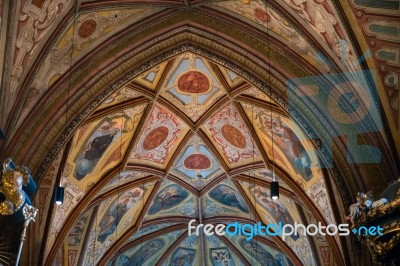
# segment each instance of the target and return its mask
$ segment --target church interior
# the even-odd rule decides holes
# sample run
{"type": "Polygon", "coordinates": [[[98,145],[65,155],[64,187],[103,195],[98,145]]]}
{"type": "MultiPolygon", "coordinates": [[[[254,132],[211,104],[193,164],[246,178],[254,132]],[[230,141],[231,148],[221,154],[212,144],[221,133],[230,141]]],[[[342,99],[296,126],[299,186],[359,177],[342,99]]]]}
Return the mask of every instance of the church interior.
{"type": "Polygon", "coordinates": [[[400,116],[399,112],[400,64],[400,0],[53,0],[0,1],[0,155],[2,175],[0,181],[0,265],[90,266],[171,265],[194,266],[400,265],[400,116]],[[255,235],[250,241],[244,235],[188,234],[188,223],[194,219],[194,224],[319,224],[323,226],[345,224],[355,230],[361,226],[382,226],[382,235],[296,234],[287,237],[255,235]]]}

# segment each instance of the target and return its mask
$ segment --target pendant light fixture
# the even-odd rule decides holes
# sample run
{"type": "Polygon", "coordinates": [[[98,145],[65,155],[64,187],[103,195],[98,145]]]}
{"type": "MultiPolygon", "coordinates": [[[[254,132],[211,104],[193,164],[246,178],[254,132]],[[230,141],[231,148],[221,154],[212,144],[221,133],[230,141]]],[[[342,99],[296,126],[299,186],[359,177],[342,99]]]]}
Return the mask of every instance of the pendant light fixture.
{"type": "Polygon", "coordinates": [[[55,202],[58,206],[59,205],[63,204],[64,198],[64,194],[65,188],[60,186],[56,188],[55,197],[55,202]]]}
{"type": "MultiPolygon", "coordinates": [[[[270,97],[270,127],[272,146],[272,181],[270,184],[270,196],[272,200],[276,200],[279,199],[279,183],[276,179],[275,173],[274,150],[274,130],[273,126],[272,109],[272,101],[271,72],[270,51],[270,47],[269,45],[270,41],[269,39],[268,41],[268,61],[269,59],[268,65],[269,69],[268,74],[268,78],[270,97]]],[[[269,38],[269,23],[268,23],[270,19],[269,16],[270,16],[268,10],[268,2],[267,0],[266,6],[266,10],[268,18],[267,19],[267,34],[268,40],[269,38]]]]}

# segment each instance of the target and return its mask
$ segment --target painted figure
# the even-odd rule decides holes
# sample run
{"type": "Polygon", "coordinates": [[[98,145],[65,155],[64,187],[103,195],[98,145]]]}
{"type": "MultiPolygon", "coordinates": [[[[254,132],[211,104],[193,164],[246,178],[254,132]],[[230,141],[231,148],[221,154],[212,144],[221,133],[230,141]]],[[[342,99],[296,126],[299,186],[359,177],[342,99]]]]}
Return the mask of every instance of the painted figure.
{"type": "MultiPolygon", "coordinates": [[[[258,187],[255,187],[254,190],[256,201],[264,207],[273,218],[276,222],[282,222],[282,224],[294,224],[294,220],[290,214],[286,209],[284,205],[277,201],[271,200],[267,193],[262,189],[258,187]]],[[[297,235],[291,235],[292,240],[296,240],[300,237],[297,235]]]]}
{"type": "Polygon", "coordinates": [[[177,205],[187,198],[189,194],[186,190],[183,189],[179,186],[174,184],[166,187],[158,193],[154,200],[152,205],[149,209],[149,214],[154,214],[162,210],[171,208],[177,205]]]}
{"type": "Polygon", "coordinates": [[[93,170],[97,163],[109,146],[113,141],[115,136],[121,129],[116,128],[117,122],[112,120],[111,122],[107,122],[96,131],[91,137],[95,136],[91,141],[90,139],[86,147],[83,151],[78,157],[76,161],[76,171],[75,176],[77,180],[81,180],[88,174],[93,170]]]}
{"type": "MultiPolygon", "coordinates": [[[[307,153],[302,144],[293,131],[283,123],[280,116],[272,119],[272,128],[274,136],[274,141],[277,145],[287,157],[291,163],[294,169],[301,174],[306,181],[310,180],[312,177],[312,173],[310,167],[311,161],[307,153]]],[[[271,121],[269,117],[264,120],[264,129],[271,134],[271,121]]]]}
{"type": "Polygon", "coordinates": [[[238,208],[242,211],[248,213],[249,211],[248,207],[245,204],[244,200],[239,196],[237,192],[228,186],[224,185],[219,185],[215,188],[209,193],[210,197],[219,202],[225,205],[238,208]]]}
{"type": "Polygon", "coordinates": [[[109,235],[113,234],[119,223],[122,218],[126,213],[132,206],[141,197],[142,193],[141,189],[138,188],[133,191],[129,191],[123,194],[120,198],[115,200],[107,210],[99,224],[100,230],[97,240],[102,243],[106,240],[109,235]]]}
{"type": "Polygon", "coordinates": [[[210,86],[210,83],[208,79],[203,73],[196,71],[189,71],[184,74],[180,77],[179,78],[177,83],[179,90],[185,93],[192,94],[192,93],[197,94],[199,94],[207,92],[210,86]]]}

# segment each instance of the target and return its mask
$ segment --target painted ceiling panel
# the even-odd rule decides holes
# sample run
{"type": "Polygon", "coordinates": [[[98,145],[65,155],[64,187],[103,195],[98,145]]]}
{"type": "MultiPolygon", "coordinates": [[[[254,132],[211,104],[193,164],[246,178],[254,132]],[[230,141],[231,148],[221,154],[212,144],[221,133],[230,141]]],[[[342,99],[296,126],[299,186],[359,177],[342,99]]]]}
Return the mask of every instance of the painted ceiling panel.
{"type": "Polygon", "coordinates": [[[155,265],[164,252],[170,247],[170,243],[174,243],[183,232],[184,231],[178,230],[173,232],[157,237],[139,244],[125,251],[115,259],[107,263],[107,266],[132,265],[155,265]]]}
{"type": "Polygon", "coordinates": [[[64,264],[62,265],[73,266],[78,265],[80,256],[83,255],[82,251],[87,232],[91,222],[91,218],[93,213],[93,208],[83,214],[75,223],[68,234],[68,238],[64,240],[63,250],[64,254],[63,259],[64,257],[64,264]]]}
{"type": "MultiPolygon", "coordinates": [[[[293,264],[285,255],[278,251],[253,239],[249,241],[246,240],[246,237],[240,236],[227,236],[227,237],[235,247],[239,249],[246,258],[251,265],[258,265],[262,266],[266,265],[287,266],[292,266],[293,264]]],[[[314,265],[312,264],[303,264],[306,265],[314,265]]]]}
{"type": "Polygon", "coordinates": [[[224,173],[219,163],[210,151],[206,144],[195,134],[188,142],[188,143],[180,155],[177,159],[172,169],[171,173],[180,178],[185,182],[196,188],[197,190],[201,190],[206,185],[212,181],[218,176],[224,173]]]}
{"type": "Polygon", "coordinates": [[[252,215],[250,209],[247,203],[238,191],[232,182],[226,179],[224,181],[219,183],[215,187],[211,188],[207,195],[202,197],[203,214],[205,218],[209,218],[219,216],[231,216],[247,218],[251,219],[252,215]]]}
{"type": "Polygon", "coordinates": [[[217,65],[217,66],[221,72],[225,80],[231,89],[232,88],[233,88],[240,84],[244,82],[243,78],[239,75],[233,71],[230,70],[220,65],[217,65]]]}
{"type": "Polygon", "coordinates": [[[308,151],[304,148],[305,138],[299,129],[296,133],[292,130],[294,122],[281,115],[274,114],[272,115],[270,110],[265,109],[246,104],[242,104],[246,113],[252,121],[257,133],[262,140],[268,155],[272,158],[272,152],[271,129],[273,130],[274,138],[274,158],[277,159],[276,162],[299,178],[306,182],[310,181],[313,178],[312,167],[318,167],[319,163],[318,160],[312,162],[308,151]],[[272,125],[271,122],[271,114],[272,116],[272,125]]]}
{"type": "Polygon", "coordinates": [[[148,226],[142,227],[131,236],[126,242],[127,243],[131,242],[136,239],[141,238],[154,232],[159,231],[164,228],[172,226],[178,224],[176,223],[163,223],[159,224],[156,224],[148,226]]]}
{"type": "Polygon", "coordinates": [[[165,98],[176,106],[186,114],[193,121],[197,121],[206,110],[212,106],[220,97],[226,93],[225,89],[221,85],[209,62],[203,58],[190,53],[186,53],[175,59],[174,63],[169,73],[167,74],[165,82],[162,89],[161,96],[165,98]]]}
{"type": "Polygon", "coordinates": [[[144,218],[144,221],[149,221],[154,219],[158,219],[162,217],[173,217],[178,216],[185,217],[198,217],[198,210],[197,197],[181,186],[174,183],[166,180],[160,188],[153,200],[144,218]]]}
{"type": "Polygon", "coordinates": [[[260,152],[254,143],[240,115],[233,104],[228,104],[215,114],[206,122],[204,126],[210,136],[223,155],[226,162],[233,166],[241,165],[252,162],[261,160],[260,152]]]}
{"type": "MultiPolygon", "coordinates": [[[[325,182],[323,178],[322,168],[319,164],[319,161],[315,152],[314,144],[309,140],[295,123],[287,118],[272,112],[272,129],[274,133],[274,162],[284,168],[287,172],[300,186],[307,194],[312,199],[324,197],[326,202],[317,202],[319,207],[324,214],[327,221],[333,222],[333,217],[331,213],[332,208],[330,203],[326,201],[328,199],[327,195],[325,182]]],[[[262,108],[250,106],[246,104],[242,104],[248,116],[253,117],[253,126],[270,158],[272,158],[271,125],[271,111],[262,108]]]]}
{"type": "Polygon", "coordinates": [[[134,82],[143,86],[144,87],[153,91],[157,88],[156,87],[160,82],[160,80],[167,66],[168,62],[164,62],[145,72],[134,79],[134,82]]]}
{"type": "Polygon", "coordinates": [[[140,138],[135,146],[133,151],[130,156],[130,162],[135,163],[144,163],[153,165],[157,167],[165,167],[171,157],[172,154],[189,129],[187,125],[182,122],[178,117],[164,107],[158,104],[156,104],[150,115],[140,138]]]}
{"type": "Polygon", "coordinates": [[[207,255],[205,259],[209,262],[210,265],[215,266],[238,266],[243,265],[242,262],[232,250],[226,246],[222,240],[214,235],[210,236],[205,236],[206,242],[206,251],[207,255]]]}
{"type": "MultiPolygon", "coordinates": [[[[291,200],[282,195],[280,195],[279,199],[274,201],[269,197],[267,189],[250,182],[250,183],[241,181],[240,184],[248,198],[256,209],[264,224],[277,224],[280,222],[283,224],[295,224],[293,222],[302,223],[298,209],[295,203],[291,200]]],[[[312,257],[311,247],[308,239],[302,235],[293,235],[285,239],[285,243],[291,247],[294,252],[295,252],[305,265],[315,265],[315,258],[312,257]]]]}
{"type": "Polygon", "coordinates": [[[66,204],[60,205],[54,215],[52,225],[50,229],[50,236],[46,246],[46,252],[48,252],[57,234],[62,227],[65,220],[78,204],[86,192],[97,182],[101,179],[106,172],[119,164],[122,160],[139,121],[146,106],[147,105],[143,104],[125,110],[122,112],[116,112],[106,116],[88,124],[85,124],[78,129],[73,139],[61,182],[65,189],[66,204]]]}
{"type": "Polygon", "coordinates": [[[123,156],[136,130],[138,124],[143,114],[146,104],[143,104],[110,114],[91,123],[80,127],[75,135],[71,150],[67,161],[68,165],[65,175],[73,182],[83,190],[87,190],[89,184],[97,182],[106,171],[110,169],[123,159],[123,156]]]}
{"type": "Polygon", "coordinates": [[[174,249],[166,260],[165,259],[164,265],[173,265],[192,266],[201,265],[202,258],[201,257],[201,248],[199,245],[199,237],[193,235],[185,238],[180,243],[175,250],[174,249]]]}
{"type": "Polygon", "coordinates": [[[127,183],[144,177],[149,175],[148,173],[130,170],[126,170],[118,173],[105,185],[103,186],[96,196],[98,196],[110,191],[127,183]]]}
{"type": "Polygon", "coordinates": [[[90,241],[85,254],[85,261],[84,265],[96,264],[109,247],[118,240],[119,237],[125,234],[125,232],[134,226],[138,220],[140,214],[154,187],[154,183],[149,183],[144,185],[129,189],[118,194],[103,201],[97,209],[96,218],[89,237],[90,241]]]}

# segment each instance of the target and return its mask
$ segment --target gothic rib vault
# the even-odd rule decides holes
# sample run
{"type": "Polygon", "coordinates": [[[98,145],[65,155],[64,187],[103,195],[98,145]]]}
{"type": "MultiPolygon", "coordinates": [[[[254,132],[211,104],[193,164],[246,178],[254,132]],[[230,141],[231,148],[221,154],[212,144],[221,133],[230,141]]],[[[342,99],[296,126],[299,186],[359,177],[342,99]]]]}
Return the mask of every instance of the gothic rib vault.
{"type": "Polygon", "coordinates": [[[334,222],[322,173],[318,168],[318,160],[309,143],[300,143],[301,132],[267,95],[233,72],[191,52],[186,52],[156,66],[138,76],[107,98],[94,112],[89,121],[80,126],[69,143],[61,182],[66,188],[66,203],[55,209],[52,224],[49,231],[45,254],[51,261],[59,251],[75,263],[81,260],[87,265],[116,260],[118,266],[123,260],[154,264],[174,261],[185,255],[194,257],[194,265],[201,265],[202,248],[212,261],[220,252],[229,254],[236,263],[248,264],[253,261],[262,265],[264,259],[281,260],[285,264],[294,262],[309,265],[317,263],[318,257],[313,258],[312,245],[320,245],[323,251],[329,242],[333,247],[331,252],[341,252],[335,239],[321,239],[316,244],[304,237],[294,237],[285,243],[275,239],[258,239],[249,245],[240,237],[236,239],[209,237],[202,239],[187,236],[187,223],[192,219],[201,219],[202,223],[245,221],[249,223],[259,220],[268,223],[323,220],[325,224],[334,222]],[[271,164],[271,109],[272,113],[272,125],[275,135],[275,164],[282,172],[280,178],[283,189],[281,200],[276,204],[269,199],[268,185],[272,175],[266,166],[271,164]],[[125,167],[118,169],[114,167],[124,161],[125,167]],[[314,211],[306,213],[303,209],[308,207],[314,211]],[[256,256],[253,249],[263,250],[256,256]],[[93,192],[90,198],[84,195],[93,192]]]}
{"type": "MultiPolygon", "coordinates": [[[[292,237],[286,240],[256,237],[252,242],[246,242],[243,237],[196,237],[187,235],[187,223],[193,219],[203,223],[253,222],[276,223],[340,223],[356,191],[366,189],[382,190],[389,181],[398,175],[396,146],[399,141],[389,136],[398,134],[396,95],[390,73],[398,73],[397,61],[387,54],[394,49],[387,45],[397,42],[386,35],[380,50],[373,45],[374,57],[357,63],[366,46],[362,29],[351,29],[363,8],[357,1],[351,5],[332,1],[303,1],[301,5],[290,1],[80,1],[78,8],[75,2],[61,1],[27,1],[16,5],[27,17],[20,17],[13,66],[20,74],[10,73],[9,90],[2,93],[2,114],[19,114],[0,119],[12,137],[2,148],[4,153],[26,163],[32,170],[40,185],[33,202],[42,209],[31,233],[30,248],[41,242],[40,253],[26,252],[25,260],[51,265],[168,265],[186,260],[195,265],[229,262],[229,265],[341,265],[350,262],[351,240],[337,237],[292,237]],[[361,127],[377,126],[378,131],[362,131],[359,142],[379,147],[382,158],[378,163],[349,165],[346,152],[347,139],[334,136],[332,146],[320,145],[338,129],[333,118],[301,98],[288,98],[288,81],[313,76],[330,75],[334,78],[322,78],[326,84],[335,84],[335,73],[360,73],[366,68],[384,64],[385,72],[377,72],[377,88],[384,118],[381,128],[368,119],[361,127]],[[281,199],[273,203],[268,196],[273,166],[281,186],[281,199]],[[66,187],[64,205],[54,207],[51,200],[54,186],[59,183],[66,187]],[[31,50],[20,43],[23,30],[34,33],[31,50]],[[331,150],[333,161],[325,155],[331,150]]],[[[356,150],[351,156],[362,158],[356,150]]],[[[360,88],[350,86],[352,92],[360,88]]]]}

